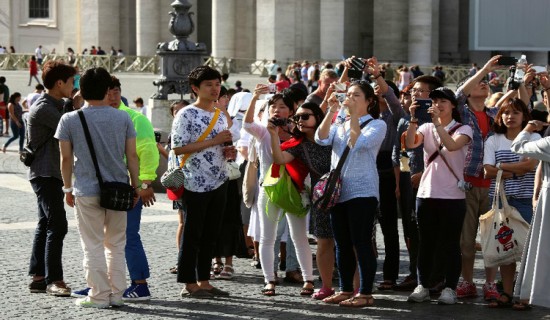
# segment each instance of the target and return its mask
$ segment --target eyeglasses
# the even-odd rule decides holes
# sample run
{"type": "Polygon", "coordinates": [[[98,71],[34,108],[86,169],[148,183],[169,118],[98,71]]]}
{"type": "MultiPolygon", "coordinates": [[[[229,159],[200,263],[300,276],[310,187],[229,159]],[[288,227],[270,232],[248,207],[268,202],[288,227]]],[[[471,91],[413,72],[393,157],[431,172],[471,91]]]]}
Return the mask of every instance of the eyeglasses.
{"type": "Polygon", "coordinates": [[[412,88],[411,90],[410,88],[410,93],[413,94],[417,93],[421,94],[423,93],[427,93],[431,92],[430,90],[418,89],[412,88]]]}
{"type": "Polygon", "coordinates": [[[297,114],[294,116],[292,118],[294,122],[298,122],[300,120],[306,121],[309,120],[310,116],[313,116],[313,114],[305,113],[301,114],[297,114]]]}

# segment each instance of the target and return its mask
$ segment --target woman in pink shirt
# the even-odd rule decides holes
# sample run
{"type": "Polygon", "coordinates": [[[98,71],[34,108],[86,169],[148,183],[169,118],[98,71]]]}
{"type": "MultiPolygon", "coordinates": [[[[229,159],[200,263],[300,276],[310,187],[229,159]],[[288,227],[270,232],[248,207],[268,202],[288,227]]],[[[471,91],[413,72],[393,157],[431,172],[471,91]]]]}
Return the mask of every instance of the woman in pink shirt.
{"type": "Polygon", "coordinates": [[[445,286],[438,300],[438,304],[453,304],[457,302],[456,289],[461,269],[460,237],[466,209],[465,192],[468,188],[463,179],[463,173],[468,144],[472,137],[472,129],[468,126],[460,124],[460,116],[457,110],[457,100],[453,91],[447,88],[440,87],[430,93],[433,102],[428,111],[432,118],[432,122],[418,127],[414,111],[420,106],[416,103],[410,106],[411,117],[410,124],[407,131],[406,146],[411,149],[420,146],[423,142],[425,168],[420,183],[417,196],[417,217],[419,233],[419,254],[418,258],[419,284],[407,301],[416,302],[430,301],[429,288],[422,286],[428,283],[434,263],[445,263],[445,286]],[[434,261],[437,252],[445,252],[444,261],[434,261]]]}

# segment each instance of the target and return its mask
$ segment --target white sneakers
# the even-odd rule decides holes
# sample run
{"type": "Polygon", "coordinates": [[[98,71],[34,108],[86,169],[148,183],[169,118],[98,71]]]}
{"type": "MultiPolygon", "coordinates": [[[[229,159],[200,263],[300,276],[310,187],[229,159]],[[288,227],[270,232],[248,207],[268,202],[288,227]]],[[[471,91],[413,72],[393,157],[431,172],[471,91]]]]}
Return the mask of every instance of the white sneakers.
{"type": "Polygon", "coordinates": [[[457,302],[457,296],[456,291],[452,289],[447,287],[448,288],[443,289],[439,298],[438,299],[438,304],[444,304],[449,305],[458,303],[457,302]]]}
{"type": "Polygon", "coordinates": [[[407,301],[410,302],[419,302],[430,301],[430,295],[429,290],[428,288],[424,288],[422,285],[418,285],[414,290],[409,296],[407,301]]]}
{"type": "MultiPolygon", "coordinates": [[[[416,302],[420,303],[421,302],[430,301],[430,294],[429,289],[425,288],[421,285],[418,285],[413,292],[409,296],[407,302],[416,302]]],[[[439,298],[438,299],[438,304],[442,304],[449,305],[457,303],[457,296],[456,291],[448,287],[443,289],[439,298]]]]}

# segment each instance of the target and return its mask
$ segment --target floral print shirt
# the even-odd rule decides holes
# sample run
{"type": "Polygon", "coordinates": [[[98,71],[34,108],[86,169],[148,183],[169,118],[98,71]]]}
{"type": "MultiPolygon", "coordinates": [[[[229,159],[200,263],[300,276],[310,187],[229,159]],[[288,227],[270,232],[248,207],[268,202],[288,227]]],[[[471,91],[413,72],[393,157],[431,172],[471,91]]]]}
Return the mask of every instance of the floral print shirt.
{"type": "MultiPolygon", "coordinates": [[[[184,184],[185,189],[195,192],[207,192],[212,191],[220,187],[228,178],[226,168],[226,161],[223,155],[223,144],[209,147],[194,153],[188,158],[182,169],[185,177],[184,184]]],[[[205,132],[213,118],[215,113],[206,111],[193,105],[189,105],[181,110],[177,113],[172,126],[171,136],[172,140],[172,148],[181,147],[196,142],[199,137],[205,132]]],[[[214,127],[205,140],[213,139],[219,133],[227,128],[227,121],[223,112],[221,112],[214,127]]]]}

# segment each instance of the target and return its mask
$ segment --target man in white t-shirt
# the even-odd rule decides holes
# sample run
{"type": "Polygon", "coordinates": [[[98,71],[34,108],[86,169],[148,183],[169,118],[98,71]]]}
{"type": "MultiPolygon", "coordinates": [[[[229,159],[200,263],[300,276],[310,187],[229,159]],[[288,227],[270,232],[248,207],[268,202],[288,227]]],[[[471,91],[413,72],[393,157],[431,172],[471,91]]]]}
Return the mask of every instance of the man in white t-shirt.
{"type": "Polygon", "coordinates": [[[42,65],[43,58],[42,51],[42,47],[40,44],[35,50],[35,54],[37,61],[38,64],[41,65],[42,65]]]}

